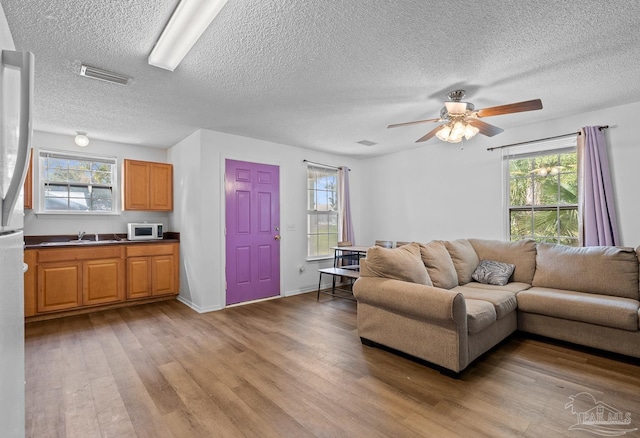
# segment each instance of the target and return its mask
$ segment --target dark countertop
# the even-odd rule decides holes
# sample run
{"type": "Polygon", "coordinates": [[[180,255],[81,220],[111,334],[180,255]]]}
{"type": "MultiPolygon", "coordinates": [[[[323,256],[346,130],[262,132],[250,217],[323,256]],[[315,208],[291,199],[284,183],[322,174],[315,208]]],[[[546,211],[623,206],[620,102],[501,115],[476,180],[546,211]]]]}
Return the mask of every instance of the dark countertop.
{"type": "Polygon", "coordinates": [[[52,235],[30,236],[24,236],[25,245],[25,249],[34,249],[78,247],[85,247],[97,245],[103,246],[108,245],[131,244],[146,244],[173,243],[180,242],[179,233],[173,232],[166,232],[163,239],[153,240],[127,240],[127,234],[98,234],[98,241],[95,240],[95,234],[88,233],[84,236],[82,243],[78,243],[78,235],[52,235]]]}

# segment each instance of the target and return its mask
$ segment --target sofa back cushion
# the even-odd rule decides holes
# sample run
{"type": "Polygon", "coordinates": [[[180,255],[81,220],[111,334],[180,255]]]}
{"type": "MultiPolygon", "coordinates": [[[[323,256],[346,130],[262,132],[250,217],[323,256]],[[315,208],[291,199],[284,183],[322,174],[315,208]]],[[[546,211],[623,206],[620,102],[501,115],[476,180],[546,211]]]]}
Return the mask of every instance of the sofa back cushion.
{"type": "Polygon", "coordinates": [[[443,241],[432,241],[426,244],[419,244],[422,261],[426,268],[434,286],[445,289],[449,289],[458,286],[458,279],[455,267],[443,241]]]}
{"type": "Polygon", "coordinates": [[[480,259],[468,239],[458,239],[457,240],[444,242],[454,264],[458,279],[458,284],[463,285],[471,281],[473,273],[480,262],[480,259]]]}
{"type": "Polygon", "coordinates": [[[382,277],[431,286],[433,285],[426,268],[421,259],[419,246],[415,242],[398,248],[390,249],[378,246],[370,247],[367,252],[366,261],[363,260],[365,267],[361,269],[360,275],[365,276],[382,277]]]}
{"type": "Polygon", "coordinates": [[[521,240],[514,242],[507,242],[495,240],[468,239],[481,260],[490,260],[515,265],[515,269],[509,281],[521,282],[531,284],[533,280],[536,268],[536,244],[534,240],[529,239],[521,240]]]}
{"type": "Polygon", "coordinates": [[[572,247],[543,243],[539,243],[537,247],[536,270],[532,285],[538,287],[544,287],[622,297],[635,299],[639,299],[639,268],[637,256],[633,248],[596,246],[597,247],[572,247]]]}

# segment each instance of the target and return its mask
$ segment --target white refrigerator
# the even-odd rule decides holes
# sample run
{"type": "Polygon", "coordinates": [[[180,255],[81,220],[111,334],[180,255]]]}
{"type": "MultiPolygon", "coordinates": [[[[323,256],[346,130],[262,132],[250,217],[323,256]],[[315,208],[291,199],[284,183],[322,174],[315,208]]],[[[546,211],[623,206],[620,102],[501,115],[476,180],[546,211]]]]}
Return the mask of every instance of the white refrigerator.
{"type": "Polygon", "coordinates": [[[0,352],[0,435],[4,437],[23,437],[25,433],[25,385],[24,340],[24,276],[23,199],[22,189],[27,168],[31,139],[31,117],[33,93],[33,53],[15,51],[15,47],[3,9],[0,4],[0,46],[1,52],[0,79],[0,352]]]}

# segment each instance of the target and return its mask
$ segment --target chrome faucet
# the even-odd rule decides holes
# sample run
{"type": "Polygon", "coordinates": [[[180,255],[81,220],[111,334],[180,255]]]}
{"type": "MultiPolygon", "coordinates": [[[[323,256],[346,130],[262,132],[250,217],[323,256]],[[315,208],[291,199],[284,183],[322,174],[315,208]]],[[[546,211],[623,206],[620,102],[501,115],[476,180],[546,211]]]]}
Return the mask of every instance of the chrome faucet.
{"type": "Polygon", "coordinates": [[[78,234],[78,240],[82,240],[85,234],[85,232],[83,231],[79,231],[78,234]]]}

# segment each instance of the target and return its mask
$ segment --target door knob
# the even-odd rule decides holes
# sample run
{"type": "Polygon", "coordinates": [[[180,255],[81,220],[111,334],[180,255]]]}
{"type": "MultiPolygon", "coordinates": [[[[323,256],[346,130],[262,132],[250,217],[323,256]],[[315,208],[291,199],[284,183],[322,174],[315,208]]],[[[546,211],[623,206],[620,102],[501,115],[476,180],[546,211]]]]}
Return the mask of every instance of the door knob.
{"type": "Polygon", "coordinates": [[[279,235],[275,235],[274,238],[275,240],[279,241],[281,238],[281,236],[279,235]]]}

